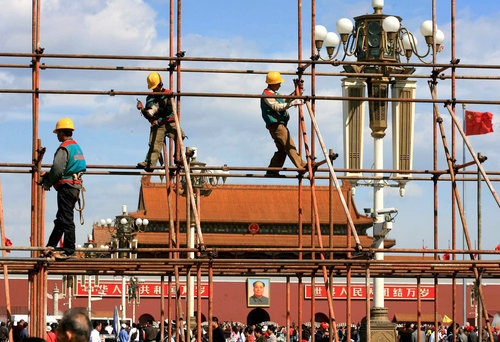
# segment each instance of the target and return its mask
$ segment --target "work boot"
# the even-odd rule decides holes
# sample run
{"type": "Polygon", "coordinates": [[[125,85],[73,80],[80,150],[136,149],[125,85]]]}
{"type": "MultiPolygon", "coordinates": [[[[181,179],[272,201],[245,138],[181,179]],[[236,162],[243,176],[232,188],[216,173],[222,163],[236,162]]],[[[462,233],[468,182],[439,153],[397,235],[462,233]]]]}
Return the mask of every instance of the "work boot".
{"type": "Polygon", "coordinates": [[[139,168],[143,169],[147,172],[152,172],[155,170],[145,162],[139,162],[136,167],[139,168]]]}
{"type": "Polygon", "coordinates": [[[49,258],[53,257],[53,248],[47,248],[43,250],[40,255],[42,257],[49,258]]]}
{"type": "Polygon", "coordinates": [[[273,177],[280,176],[279,171],[268,171],[265,173],[265,177],[273,177]]]}
{"type": "Polygon", "coordinates": [[[68,254],[65,252],[54,252],[53,254],[53,258],[56,260],[65,260],[70,258],[75,255],[73,254],[68,254]]]}

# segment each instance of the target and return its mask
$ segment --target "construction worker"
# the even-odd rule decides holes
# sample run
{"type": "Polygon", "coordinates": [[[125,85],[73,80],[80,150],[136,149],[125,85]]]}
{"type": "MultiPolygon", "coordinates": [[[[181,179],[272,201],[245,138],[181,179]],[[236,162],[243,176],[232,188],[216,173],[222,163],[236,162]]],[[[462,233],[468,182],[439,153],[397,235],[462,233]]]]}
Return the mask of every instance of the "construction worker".
{"type": "MultiPolygon", "coordinates": [[[[172,105],[170,99],[172,96],[172,91],[168,89],[164,89],[161,76],[157,72],[153,72],[148,75],[147,80],[148,89],[150,89],[154,92],[162,92],[162,95],[148,95],[146,99],[146,107],[138,100],[137,105],[137,109],[141,111],[142,115],[151,123],[149,142],[149,149],[146,156],[145,161],[137,164],[137,168],[143,168],[150,173],[156,165],[161,153],[165,137],[168,137],[176,140],[177,136],[177,132],[172,105]]],[[[182,140],[186,137],[181,128],[182,140]]],[[[176,158],[174,153],[174,160],[176,158]]]]}
{"type": "Polygon", "coordinates": [[[54,228],[48,240],[47,247],[56,247],[60,240],[64,235],[62,251],[54,252],[46,252],[47,256],[52,256],[57,259],[64,259],[73,255],[75,251],[75,229],[73,209],[79,198],[80,191],[82,188],[82,176],[86,169],[86,164],[84,156],[80,147],[72,138],[74,127],[72,120],[68,118],[63,118],[58,121],[54,132],[61,143],[54,156],[53,164],[49,172],[42,173],[42,180],[41,185],[45,190],[49,190],[53,186],[57,192],[57,201],[58,209],[54,223],[54,228]]]}
{"type": "MultiPolygon", "coordinates": [[[[261,98],[261,104],[262,116],[278,150],[274,154],[268,167],[282,167],[285,161],[287,154],[293,164],[298,168],[304,168],[308,164],[300,158],[297,152],[296,147],[290,135],[287,125],[289,119],[289,115],[287,111],[290,107],[301,104],[301,100],[297,99],[293,100],[289,99],[276,98],[273,96],[280,95],[278,91],[284,81],[279,72],[273,72],[267,73],[266,82],[269,86],[261,94],[269,96],[261,98]]],[[[279,171],[267,171],[265,176],[274,176],[279,175],[279,171]]],[[[290,95],[296,95],[294,90],[290,95]]]]}

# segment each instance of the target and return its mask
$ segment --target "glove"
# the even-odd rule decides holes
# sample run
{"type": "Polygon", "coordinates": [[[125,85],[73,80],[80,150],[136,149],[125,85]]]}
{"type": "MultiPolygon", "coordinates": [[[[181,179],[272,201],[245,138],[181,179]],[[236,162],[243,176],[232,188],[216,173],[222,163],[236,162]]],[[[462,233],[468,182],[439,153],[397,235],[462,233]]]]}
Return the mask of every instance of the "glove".
{"type": "Polygon", "coordinates": [[[137,103],[137,109],[142,111],[144,108],[144,107],[141,101],[138,100],[137,103]]]}
{"type": "Polygon", "coordinates": [[[294,79],[293,82],[294,80],[294,85],[298,86],[299,90],[301,90],[301,92],[304,88],[304,80],[302,80],[294,79]]]}
{"type": "Polygon", "coordinates": [[[302,100],[299,99],[295,99],[291,101],[290,104],[292,106],[302,105],[302,100]]]}

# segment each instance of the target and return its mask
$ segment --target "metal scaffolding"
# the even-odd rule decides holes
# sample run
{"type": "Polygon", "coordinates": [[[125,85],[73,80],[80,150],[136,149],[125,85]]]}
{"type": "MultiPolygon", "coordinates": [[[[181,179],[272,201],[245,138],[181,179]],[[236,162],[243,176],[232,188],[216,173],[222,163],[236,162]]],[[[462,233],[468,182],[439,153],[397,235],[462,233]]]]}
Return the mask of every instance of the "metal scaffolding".
{"type": "MultiPolygon", "coordinates": [[[[31,64],[0,64],[0,68],[32,68],[32,89],[0,89],[0,93],[23,93],[32,95],[32,163],[0,163],[0,173],[31,173],[31,247],[2,247],[0,250],[22,250],[31,252],[31,258],[0,257],[5,280],[8,285],[8,273],[29,275],[30,288],[30,314],[38,319],[31,319],[30,336],[44,337],[46,311],[47,275],[99,274],[104,275],[150,275],[162,277],[160,281],[179,286],[179,277],[187,277],[194,269],[199,287],[203,276],[209,279],[209,321],[213,314],[213,277],[226,276],[242,276],[250,267],[254,275],[286,277],[286,327],[290,328],[291,280],[296,278],[299,296],[297,304],[299,335],[302,327],[304,292],[303,279],[310,278],[313,285],[317,274],[321,273],[328,293],[334,277],[344,277],[349,290],[352,277],[364,278],[368,289],[371,280],[378,277],[399,278],[415,277],[419,287],[421,279],[433,279],[437,298],[438,279],[451,277],[453,286],[453,321],[456,321],[456,278],[499,278],[500,270],[498,260],[482,260],[475,255],[498,255],[500,252],[477,249],[471,245],[464,213],[457,187],[457,182],[486,182],[492,195],[500,206],[500,202],[491,182],[500,180],[500,172],[485,172],[455,116],[455,105],[460,104],[500,104],[500,101],[455,99],[456,79],[479,80],[499,80],[499,76],[456,75],[456,69],[500,69],[500,65],[460,65],[455,55],[455,0],[451,0],[452,43],[451,62],[447,64],[436,64],[434,54],[432,63],[384,63],[385,66],[401,66],[432,69],[430,76],[389,74],[392,78],[428,79],[433,99],[413,99],[316,95],[316,78],[346,76],[338,72],[316,72],[316,65],[351,66],[373,65],[375,62],[325,61],[302,58],[302,0],[298,0],[298,59],[270,59],[185,57],[181,49],[181,0],[170,0],[170,56],[85,55],[77,54],[45,54],[40,45],[40,0],[32,0],[32,53],[0,53],[0,57],[16,57],[31,58],[31,64]],[[181,73],[266,74],[261,70],[184,68],[181,62],[266,63],[296,65],[299,71],[282,73],[310,77],[310,94],[297,96],[280,96],[284,98],[304,99],[312,123],[308,136],[301,108],[299,117],[298,152],[306,151],[308,162],[307,176],[288,174],[280,178],[298,178],[298,246],[294,248],[266,248],[266,252],[273,254],[297,253],[299,259],[223,259],[212,257],[218,252],[231,252],[260,253],[260,248],[215,248],[204,244],[199,211],[191,184],[186,198],[195,217],[198,245],[195,249],[177,244],[180,239],[180,218],[170,214],[168,248],[135,248],[134,252],[166,252],[170,257],[166,259],[114,259],[111,266],[108,259],[96,258],[67,259],[64,263],[52,262],[41,256],[45,239],[44,224],[44,193],[39,184],[41,170],[51,165],[41,163],[43,155],[38,129],[40,95],[59,94],[117,96],[148,95],[152,92],[86,90],[40,89],[40,79],[44,70],[60,69],[69,70],[163,71],[169,73],[170,88],[175,89],[174,96],[175,120],[181,122],[181,101],[182,97],[261,98],[266,95],[186,92],[181,91],[181,73]],[[333,213],[330,205],[330,223],[329,246],[323,246],[317,208],[313,208],[311,236],[311,246],[304,246],[302,229],[305,219],[302,214],[303,182],[307,177],[313,190],[317,179],[329,179],[330,193],[339,188],[337,180],[359,180],[359,176],[339,175],[335,173],[361,173],[363,180],[405,180],[434,182],[434,247],[430,249],[362,249],[345,200],[341,198],[349,224],[346,230],[346,248],[333,248],[333,213]],[[360,101],[409,102],[432,104],[434,112],[433,139],[433,167],[425,170],[363,169],[333,169],[315,118],[315,101],[360,101]],[[438,182],[449,182],[451,186],[452,245],[450,249],[438,249],[438,182]],[[53,59],[153,61],[169,63],[169,68],[77,65],[61,65],[42,63],[53,59]],[[464,165],[455,164],[456,131],[465,140],[474,161],[464,165]],[[434,260],[374,260],[373,255],[378,252],[412,255],[426,253],[434,256],[434,260]],[[453,120],[450,140],[444,130],[438,104],[444,104],[453,120]],[[467,241],[467,250],[456,249],[457,228],[457,209],[467,241]],[[313,169],[316,142],[320,143],[328,168],[313,169]],[[439,80],[452,80],[449,97],[438,99],[435,91],[439,80]],[[439,135],[446,155],[447,169],[438,169],[439,135]],[[481,173],[461,170],[468,165],[476,165],[481,173]],[[451,253],[451,260],[440,260],[439,254],[451,253]],[[471,260],[457,260],[456,255],[469,255],[471,260]],[[194,259],[181,257],[189,252],[197,253],[194,259]],[[304,259],[304,253],[311,254],[311,259],[304,259]]],[[[180,203],[181,176],[190,181],[190,170],[196,170],[201,175],[263,178],[262,171],[299,171],[293,168],[243,167],[225,166],[189,167],[181,141],[169,141],[163,151],[168,153],[168,163],[165,167],[168,206],[171,211],[171,202],[180,203]],[[174,146],[183,158],[183,166],[173,165],[174,146]]],[[[87,165],[87,174],[113,176],[151,174],[139,171],[132,165],[87,165]]],[[[165,319],[174,315],[178,322],[182,310],[180,296],[172,307],[169,295],[165,317],[164,295],[162,292],[161,309],[161,332],[165,319]]],[[[490,330],[490,325],[482,291],[479,285],[483,317],[490,330]]],[[[311,0],[311,33],[314,38],[315,14],[315,1],[311,0]]],[[[347,301],[347,327],[351,324],[351,296],[348,289],[347,301]]],[[[130,248],[113,250],[93,248],[94,253],[130,252],[130,248]]],[[[201,299],[198,298],[197,332],[201,334],[201,299]]],[[[329,293],[329,307],[330,323],[335,326],[333,302],[329,293]]],[[[370,300],[368,295],[366,302],[367,311],[368,337],[370,326],[370,300]]],[[[351,76],[388,76],[375,73],[352,73],[351,76]]],[[[420,290],[418,294],[418,324],[421,318],[420,290]]],[[[314,326],[315,300],[312,295],[312,326],[314,326]]],[[[438,307],[435,300],[435,324],[438,325],[438,307]]],[[[311,191],[311,203],[316,204],[315,192],[311,191]]],[[[316,55],[313,38],[310,55],[316,55]]],[[[433,23],[435,23],[435,0],[433,0],[433,23]]],[[[2,238],[3,243],[3,214],[1,214],[2,238]]],[[[337,342],[338,337],[334,334],[329,337],[337,342]]],[[[210,326],[209,335],[212,341],[212,330],[210,326]]]]}

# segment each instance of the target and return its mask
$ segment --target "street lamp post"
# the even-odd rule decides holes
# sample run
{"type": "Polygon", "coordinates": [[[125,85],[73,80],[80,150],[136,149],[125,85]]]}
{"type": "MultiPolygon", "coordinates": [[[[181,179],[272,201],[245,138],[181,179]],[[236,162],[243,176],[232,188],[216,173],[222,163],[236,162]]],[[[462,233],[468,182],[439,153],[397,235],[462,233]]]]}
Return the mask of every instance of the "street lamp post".
{"type": "MultiPolygon", "coordinates": [[[[205,163],[197,161],[197,147],[186,147],[186,156],[188,160],[191,172],[191,183],[196,206],[199,207],[200,196],[209,196],[212,191],[212,187],[217,185],[219,182],[219,177],[200,175],[201,172],[206,173],[212,173],[212,170],[203,170],[198,169],[207,165],[205,163]]],[[[187,331],[190,331],[194,320],[194,276],[191,275],[191,269],[188,269],[187,278],[187,320],[186,318],[187,331]]],[[[195,248],[195,222],[193,210],[188,203],[187,208],[189,221],[187,224],[188,233],[187,246],[189,248],[195,248]]],[[[182,188],[179,193],[183,196],[190,196],[185,177],[181,177],[182,188]]],[[[188,252],[188,259],[194,259],[195,255],[194,252],[188,252]]],[[[223,176],[223,180],[225,183],[225,179],[223,176]]]]}
{"type": "MultiPolygon", "coordinates": [[[[136,237],[137,233],[146,228],[149,224],[149,220],[145,218],[143,219],[139,218],[135,219],[127,214],[127,206],[122,204],[122,215],[116,216],[114,223],[114,227],[112,226],[113,220],[109,218],[100,220],[101,226],[106,226],[112,235],[111,244],[111,248],[115,250],[122,248],[136,249],[138,246],[138,241],[136,237]]],[[[137,258],[137,251],[125,252],[120,252],[116,251],[112,253],[112,258],[126,258],[128,257],[133,259],[137,258]]]]}
{"type": "MultiPolygon", "coordinates": [[[[112,226],[113,220],[109,218],[100,220],[101,226],[106,226],[112,235],[111,243],[111,247],[114,251],[111,256],[113,258],[126,258],[137,259],[137,251],[134,250],[138,247],[137,233],[148,226],[149,220],[145,218],[143,219],[139,218],[135,219],[127,214],[127,205],[122,205],[122,215],[116,216],[114,223],[114,227],[112,226]],[[121,251],[123,252],[116,251],[120,248],[128,248],[133,250],[131,251],[121,251]]],[[[126,303],[125,299],[126,291],[126,280],[125,276],[122,276],[122,319],[126,320],[126,303]]],[[[133,309],[135,314],[135,301],[133,309]]]]}
{"type": "MultiPolygon", "coordinates": [[[[355,24],[348,18],[341,18],[335,26],[340,37],[334,32],[330,32],[322,25],[316,25],[314,37],[319,59],[326,60],[333,60],[340,54],[343,60],[349,56],[354,56],[359,62],[373,62],[374,64],[344,66],[347,76],[343,81],[343,96],[363,98],[367,87],[368,97],[387,99],[391,87],[393,98],[415,99],[415,81],[409,81],[404,75],[411,75],[415,68],[397,65],[386,65],[390,63],[401,63],[401,56],[408,61],[413,55],[426,64],[425,58],[434,50],[440,52],[444,34],[429,20],[423,22],[420,29],[427,45],[427,52],[421,53],[417,48],[417,37],[406,28],[402,26],[400,17],[382,14],[384,0],[371,0],[374,13],[355,17],[355,24]],[[319,54],[324,45],[328,55],[325,59],[319,54]],[[378,74],[381,76],[358,76],[363,73],[370,74],[378,74]],[[391,74],[401,74],[396,80],[392,79],[391,74]],[[357,73],[357,77],[350,77],[348,73],[357,73]]],[[[412,161],[414,116],[414,103],[399,103],[394,100],[392,109],[394,168],[400,170],[412,170],[412,161]]],[[[345,168],[350,169],[362,169],[364,122],[363,100],[343,102],[345,168]]],[[[385,236],[390,231],[397,208],[384,208],[384,188],[388,186],[396,186],[400,188],[400,195],[404,196],[405,179],[401,180],[395,185],[391,185],[382,179],[384,173],[376,172],[375,176],[380,178],[375,180],[369,185],[373,187],[373,208],[368,210],[373,220],[374,248],[383,249],[385,236]]],[[[362,339],[366,341],[369,333],[371,341],[387,340],[389,335],[391,341],[396,339],[394,326],[387,320],[387,310],[384,306],[384,278],[375,278],[374,285],[373,306],[371,310],[370,333],[366,327],[362,334],[362,339]]],[[[369,101],[369,116],[371,133],[374,143],[374,170],[383,170],[383,140],[387,126],[387,100],[369,101]]],[[[376,260],[384,260],[384,254],[380,252],[374,255],[376,260]]],[[[365,184],[353,183],[353,194],[356,186],[365,184]]],[[[402,177],[410,177],[408,173],[402,177]]]]}

